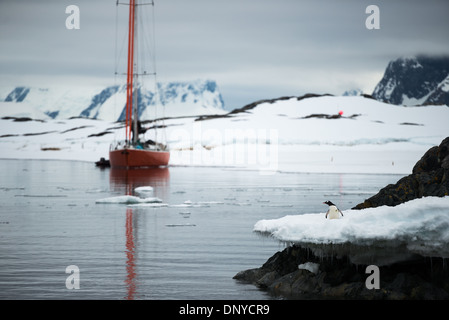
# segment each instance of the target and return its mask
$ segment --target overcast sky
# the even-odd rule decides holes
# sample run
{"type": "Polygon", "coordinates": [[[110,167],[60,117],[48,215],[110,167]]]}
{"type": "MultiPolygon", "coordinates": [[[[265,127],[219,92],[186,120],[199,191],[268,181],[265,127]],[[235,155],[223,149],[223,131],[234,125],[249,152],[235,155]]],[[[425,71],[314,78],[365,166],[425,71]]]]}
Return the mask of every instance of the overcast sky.
{"type": "MultiPolygon", "coordinates": [[[[288,95],[301,95],[308,92],[340,94],[349,89],[359,88],[370,94],[382,76],[389,61],[405,55],[428,54],[449,54],[449,1],[443,0],[262,0],[156,0],[155,13],[158,81],[188,81],[198,79],[211,79],[217,81],[227,108],[236,108],[257,100],[288,95]],[[369,30],[364,26],[369,14],[365,13],[367,5],[376,4],[380,10],[380,30],[369,30]]],[[[0,0],[0,86],[28,85],[49,86],[56,84],[103,85],[114,84],[115,61],[121,37],[116,31],[117,8],[114,0],[0,0]],[[77,5],[80,10],[80,30],[66,29],[66,8],[70,5],[77,5]]],[[[126,25],[121,22],[121,16],[127,13],[125,6],[118,6],[118,30],[126,30],[126,25]]]]}

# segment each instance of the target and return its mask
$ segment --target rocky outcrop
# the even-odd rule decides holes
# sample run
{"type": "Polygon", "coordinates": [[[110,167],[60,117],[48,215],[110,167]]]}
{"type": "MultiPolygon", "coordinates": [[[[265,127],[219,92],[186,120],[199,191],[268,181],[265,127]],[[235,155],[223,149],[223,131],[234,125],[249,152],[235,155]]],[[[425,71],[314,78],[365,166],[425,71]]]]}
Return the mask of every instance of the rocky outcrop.
{"type": "Polygon", "coordinates": [[[389,63],[381,80],[377,85],[372,94],[375,99],[389,103],[399,105],[449,105],[449,56],[421,56],[403,57],[389,63]]]}
{"type": "Polygon", "coordinates": [[[436,196],[441,197],[449,195],[449,136],[441,142],[439,146],[435,146],[429,149],[415,165],[410,175],[402,178],[395,184],[391,184],[383,188],[375,195],[354,207],[353,209],[361,209],[386,205],[393,206],[418,198],[429,196],[436,196]]]}
{"type": "Polygon", "coordinates": [[[194,121],[201,121],[214,119],[221,118],[228,118],[232,117],[237,114],[244,113],[250,113],[252,109],[256,108],[259,105],[266,103],[272,104],[277,102],[286,100],[295,99],[298,101],[305,99],[326,96],[333,96],[330,94],[319,94],[309,93],[302,96],[297,97],[293,96],[285,96],[273,99],[265,99],[254,102],[246,105],[240,108],[235,109],[226,114],[210,115],[206,115],[200,116],[194,121]]]}
{"type": "Polygon", "coordinates": [[[234,279],[244,282],[253,284],[273,295],[293,299],[388,299],[392,300],[413,299],[449,299],[449,276],[445,262],[440,258],[418,258],[414,260],[379,267],[379,288],[371,288],[371,271],[367,272],[367,266],[350,263],[345,257],[330,256],[324,257],[318,257],[311,250],[294,244],[275,254],[264,264],[259,268],[251,269],[240,272],[234,276],[234,279]],[[303,267],[309,263],[317,266],[316,270],[303,267]]]}
{"type": "MultiPolygon", "coordinates": [[[[398,247],[390,252],[386,242],[377,248],[372,244],[363,246],[349,243],[316,245],[304,243],[297,243],[275,254],[260,267],[239,272],[233,277],[239,281],[248,282],[268,291],[273,295],[296,299],[418,299],[449,299],[449,267],[443,257],[425,257],[417,253],[410,253],[407,247],[398,247]],[[379,285],[376,289],[369,285],[367,269],[371,262],[379,269],[379,285]]],[[[377,194],[358,205],[353,209],[360,209],[385,205],[392,206],[414,199],[429,196],[449,196],[449,137],[442,141],[440,145],[430,148],[414,166],[412,174],[401,179],[395,184],[388,185],[377,194]]]]}

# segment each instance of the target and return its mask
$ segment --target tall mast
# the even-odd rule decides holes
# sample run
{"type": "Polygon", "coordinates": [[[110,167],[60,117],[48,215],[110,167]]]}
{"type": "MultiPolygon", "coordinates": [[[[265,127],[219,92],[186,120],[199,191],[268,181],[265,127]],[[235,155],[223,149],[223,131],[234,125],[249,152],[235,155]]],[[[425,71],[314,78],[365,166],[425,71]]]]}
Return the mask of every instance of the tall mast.
{"type": "MultiPolygon", "coordinates": [[[[137,10],[138,6],[135,2],[134,7],[134,35],[133,44],[136,39],[136,49],[133,53],[133,60],[136,65],[134,70],[137,71],[133,74],[134,80],[134,84],[135,88],[133,88],[134,92],[133,105],[133,112],[132,110],[133,115],[132,119],[133,123],[133,144],[137,143],[139,132],[138,125],[138,86],[139,88],[138,81],[138,75],[139,71],[137,67],[138,59],[138,52],[139,50],[137,41],[138,31],[137,21],[138,17],[137,10]]],[[[134,0],[136,2],[139,0],[134,0]]]]}
{"type": "Polygon", "coordinates": [[[126,138],[129,142],[131,139],[131,123],[132,119],[133,93],[133,78],[134,70],[133,72],[134,56],[134,29],[135,25],[134,21],[135,17],[135,0],[130,0],[129,9],[129,23],[128,46],[128,54],[127,77],[127,91],[126,114],[126,138]]]}

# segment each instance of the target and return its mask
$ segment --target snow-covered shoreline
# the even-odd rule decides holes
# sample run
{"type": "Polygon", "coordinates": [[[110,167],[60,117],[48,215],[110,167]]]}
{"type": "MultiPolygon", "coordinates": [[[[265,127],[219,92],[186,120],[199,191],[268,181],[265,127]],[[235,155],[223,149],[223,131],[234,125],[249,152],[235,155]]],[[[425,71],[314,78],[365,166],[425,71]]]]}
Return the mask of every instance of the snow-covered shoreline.
{"type": "MultiPolygon", "coordinates": [[[[201,121],[194,117],[178,117],[165,120],[167,141],[171,149],[170,165],[191,166],[234,167],[258,171],[263,174],[271,174],[276,172],[409,174],[417,160],[431,147],[448,135],[447,124],[449,117],[449,108],[445,106],[407,107],[390,105],[362,97],[332,97],[324,96],[299,100],[294,98],[262,103],[247,111],[201,121]],[[334,116],[342,110],[343,116],[330,119],[319,115],[334,116]]],[[[46,159],[73,160],[94,162],[103,157],[108,159],[109,143],[121,139],[124,131],[122,124],[108,121],[78,118],[63,120],[50,120],[17,122],[3,117],[0,121],[0,159],[46,159]]],[[[36,116],[23,110],[10,110],[1,113],[19,117],[36,116]]]]}
{"type": "MultiPolygon", "coordinates": [[[[264,174],[271,174],[277,172],[302,173],[356,173],[379,174],[408,174],[417,160],[429,146],[404,142],[381,145],[367,144],[348,146],[323,145],[287,144],[265,144],[233,143],[211,147],[198,141],[191,146],[186,143],[185,147],[172,148],[170,166],[199,166],[244,168],[251,170],[257,170],[264,174]]],[[[44,123],[15,123],[11,120],[0,120],[1,127],[0,144],[2,150],[0,158],[5,159],[68,160],[92,162],[98,161],[102,157],[107,159],[110,143],[119,135],[118,130],[110,128],[121,127],[115,123],[110,123],[97,120],[80,119],[62,121],[48,120],[44,123]],[[108,132],[102,136],[95,137],[90,135],[95,135],[108,132]]]]}

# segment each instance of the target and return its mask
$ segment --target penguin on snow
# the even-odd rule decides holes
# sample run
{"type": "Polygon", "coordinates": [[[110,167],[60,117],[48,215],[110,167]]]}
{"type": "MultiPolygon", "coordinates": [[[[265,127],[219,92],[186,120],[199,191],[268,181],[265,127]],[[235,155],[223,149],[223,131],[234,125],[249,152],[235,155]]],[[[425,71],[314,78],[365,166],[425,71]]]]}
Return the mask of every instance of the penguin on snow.
{"type": "Polygon", "coordinates": [[[334,204],[330,201],[325,201],[327,202],[323,202],[323,203],[328,205],[329,207],[328,211],[326,213],[325,218],[334,219],[339,219],[341,214],[341,217],[343,217],[343,213],[337,208],[335,204],[334,204]]]}

